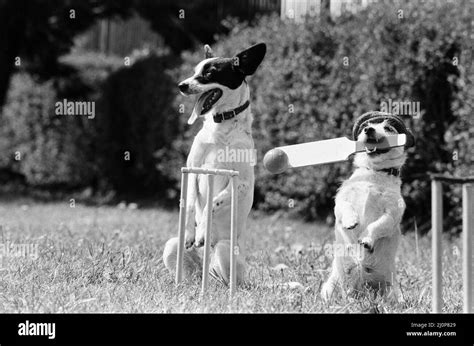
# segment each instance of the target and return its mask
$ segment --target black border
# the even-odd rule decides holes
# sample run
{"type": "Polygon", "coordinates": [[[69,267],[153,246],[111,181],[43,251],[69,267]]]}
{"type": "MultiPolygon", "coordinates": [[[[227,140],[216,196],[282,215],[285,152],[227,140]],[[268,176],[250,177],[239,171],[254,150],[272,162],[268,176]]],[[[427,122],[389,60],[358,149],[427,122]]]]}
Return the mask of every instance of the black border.
{"type": "Polygon", "coordinates": [[[133,345],[152,344],[156,345],[197,344],[273,344],[284,344],[288,345],[303,344],[317,345],[326,344],[348,344],[381,345],[385,344],[450,345],[474,345],[474,314],[404,314],[281,314],[2,314],[0,318],[0,346],[21,344],[42,345],[57,345],[124,344],[133,345]],[[26,321],[35,322],[56,322],[56,339],[50,340],[45,336],[18,336],[18,324],[26,321]],[[431,336],[407,336],[408,331],[456,331],[456,336],[435,337],[431,336]],[[445,323],[456,324],[451,327],[421,329],[412,327],[412,323],[445,323]]]}

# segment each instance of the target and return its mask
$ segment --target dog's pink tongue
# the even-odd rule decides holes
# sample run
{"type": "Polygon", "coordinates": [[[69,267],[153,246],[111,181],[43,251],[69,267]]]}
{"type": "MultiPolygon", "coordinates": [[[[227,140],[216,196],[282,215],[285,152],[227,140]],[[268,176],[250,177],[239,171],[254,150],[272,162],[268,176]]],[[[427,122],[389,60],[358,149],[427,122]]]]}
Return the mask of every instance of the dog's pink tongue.
{"type": "Polygon", "coordinates": [[[191,125],[193,124],[200,115],[201,113],[204,101],[205,98],[203,96],[205,95],[201,95],[197,100],[193,109],[193,111],[189,119],[188,120],[188,124],[191,125]]]}
{"type": "Polygon", "coordinates": [[[190,126],[191,125],[196,121],[197,117],[196,111],[194,109],[193,111],[187,122],[190,126]]]}

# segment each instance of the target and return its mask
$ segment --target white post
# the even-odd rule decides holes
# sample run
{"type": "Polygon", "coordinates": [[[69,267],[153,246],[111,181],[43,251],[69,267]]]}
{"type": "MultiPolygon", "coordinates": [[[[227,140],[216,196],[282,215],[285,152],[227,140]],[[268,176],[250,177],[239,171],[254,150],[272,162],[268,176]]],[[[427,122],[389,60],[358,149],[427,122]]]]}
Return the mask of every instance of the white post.
{"type": "Polygon", "coordinates": [[[239,255],[239,247],[237,239],[237,218],[238,202],[237,177],[231,177],[231,219],[230,242],[230,296],[232,297],[236,291],[237,281],[236,277],[237,277],[236,267],[237,263],[237,255],[239,255]]]}
{"type": "Polygon", "coordinates": [[[207,221],[205,233],[204,246],[203,270],[202,275],[202,296],[206,293],[208,285],[209,277],[209,268],[211,252],[211,240],[212,218],[213,197],[214,183],[214,175],[210,174],[208,176],[208,186],[206,207],[207,211],[207,221]]]}
{"type": "Polygon", "coordinates": [[[187,196],[188,180],[188,173],[182,172],[181,183],[181,191],[179,205],[179,215],[178,238],[177,260],[176,263],[176,272],[175,281],[178,285],[182,280],[183,259],[184,255],[185,239],[185,228],[187,196]]]}
{"type": "Polygon", "coordinates": [[[473,235],[474,221],[474,185],[470,184],[463,184],[462,189],[463,211],[463,285],[464,307],[463,309],[464,313],[472,313],[474,310],[474,302],[473,297],[474,293],[473,272],[474,267],[473,265],[474,259],[473,255],[474,239],[473,235]]]}
{"type": "Polygon", "coordinates": [[[442,198],[442,182],[434,179],[432,181],[432,250],[432,272],[433,277],[432,282],[433,288],[432,295],[433,293],[432,302],[432,310],[434,313],[438,313],[442,312],[442,250],[441,246],[443,209],[442,198]]]}

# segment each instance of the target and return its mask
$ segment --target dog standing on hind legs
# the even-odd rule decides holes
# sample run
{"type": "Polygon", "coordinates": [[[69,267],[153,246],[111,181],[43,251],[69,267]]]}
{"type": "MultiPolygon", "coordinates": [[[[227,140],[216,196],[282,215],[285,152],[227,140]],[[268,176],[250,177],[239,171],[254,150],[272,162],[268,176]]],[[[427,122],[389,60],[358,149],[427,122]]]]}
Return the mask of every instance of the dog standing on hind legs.
{"type": "Polygon", "coordinates": [[[401,194],[401,186],[400,171],[406,159],[405,149],[414,145],[414,138],[400,117],[388,113],[376,112],[368,112],[359,117],[353,127],[353,140],[372,144],[382,141],[385,136],[404,133],[408,137],[404,147],[370,150],[355,155],[354,159],[355,171],[349,179],[343,182],[335,198],[335,243],[339,249],[345,249],[343,254],[333,251],[334,255],[331,274],[322,287],[321,294],[323,299],[327,301],[332,297],[336,287],[341,287],[344,293],[347,287],[353,294],[368,286],[383,295],[389,290],[387,297],[391,300],[402,301],[396,278],[395,258],[401,234],[400,224],[405,208],[405,204],[401,194]]]}
{"type": "MultiPolygon", "coordinates": [[[[253,119],[250,108],[250,91],[245,78],[253,74],[261,63],[266,53],[266,44],[259,43],[229,58],[214,57],[212,50],[208,45],[204,46],[205,58],[195,67],[193,76],[179,83],[180,92],[185,95],[198,95],[197,100],[188,122],[191,126],[199,117],[204,119],[203,126],[196,136],[187,159],[187,166],[214,169],[238,170],[237,185],[238,208],[237,213],[237,239],[240,252],[237,256],[237,283],[243,283],[245,274],[245,250],[246,222],[253,202],[254,182],[254,161],[237,159],[236,153],[245,153],[247,159],[255,153],[251,127],[253,119]],[[230,152],[234,153],[234,159],[230,159],[222,154],[230,152]]],[[[207,179],[204,175],[190,174],[187,199],[185,229],[185,242],[186,250],[184,254],[183,267],[184,276],[188,277],[202,269],[201,250],[203,246],[207,220],[206,216],[208,208],[211,208],[213,219],[211,230],[211,248],[210,275],[228,285],[230,273],[230,226],[231,204],[231,186],[229,176],[214,176],[214,196],[212,205],[206,205],[207,179]]],[[[178,237],[168,239],[163,254],[164,264],[171,273],[175,273],[178,242],[178,237]]]]}

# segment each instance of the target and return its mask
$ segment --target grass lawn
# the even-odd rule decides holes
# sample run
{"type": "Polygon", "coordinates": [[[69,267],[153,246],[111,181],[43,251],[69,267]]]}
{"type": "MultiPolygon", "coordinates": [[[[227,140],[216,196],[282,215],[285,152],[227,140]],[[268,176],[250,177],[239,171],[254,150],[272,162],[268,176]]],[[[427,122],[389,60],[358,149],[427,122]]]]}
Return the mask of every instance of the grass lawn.
{"type": "MultiPolygon", "coordinates": [[[[369,312],[375,309],[381,312],[429,312],[431,303],[431,250],[429,237],[420,238],[417,247],[413,232],[403,237],[397,263],[399,278],[406,302],[402,304],[390,304],[368,297],[357,300],[352,298],[340,298],[327,306],[319,297],[320,286],[327,276],[331,259],[324,256],[320,246],[332,241],[332,231],[327,225],[306,223],[282,218],[252,214],[249,222],[250,234],[248,247],[249,281],[247,287],[240,289],[231,304],[227,298],[227,288],[211,279],[209,294],[204,300],[199,300],[200,282],[197,277],[175,288],[172,276],[165,270],[161,257],[165,241],[177,232],[178,212],[152,209],[135,209],[112,207],[90,207],[78,205],[71,209],[69,202],[42,204],[26,200],[0,203],[0,244],[19,243],[38,244],[38,259],[4,257],[0,264],[0,312],[263,312],[369,312]]],[[[456,249],[461,246],[459,241],[449,242],[445,240],[443,257],[445,312],[462,312],[461,252],[456,249]]]]}

